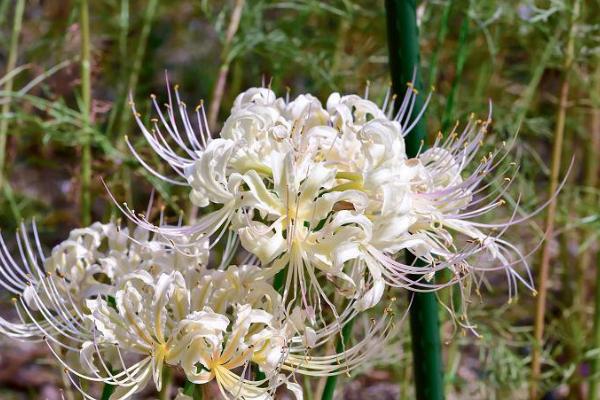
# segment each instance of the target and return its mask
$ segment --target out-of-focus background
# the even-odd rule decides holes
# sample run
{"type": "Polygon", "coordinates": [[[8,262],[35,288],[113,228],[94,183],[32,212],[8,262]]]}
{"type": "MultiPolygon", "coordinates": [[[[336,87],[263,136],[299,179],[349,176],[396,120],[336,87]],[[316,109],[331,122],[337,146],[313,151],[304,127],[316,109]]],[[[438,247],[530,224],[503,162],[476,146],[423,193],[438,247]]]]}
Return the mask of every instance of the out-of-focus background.
{"type": "MultiPolygon", "coordinates": [[[[0,229],[8,239],[20,223],[35,218],[43,241],[49,249],[67,236],[69,230],[82,225],[82,148],[89,139],[92,148],[91,219],[105,221],[119,216],[99,178],[103,178],[117,198],[144,210],[153,186],[173,215],[185,210],[185,192],[166,185],[148,174],[127,150],[123,137],[127,135],[140,153],[153,157],[133,122],[128,104],[130,93],[142,115],[149,118],[150,93],[166,99],[165,74],[176,85],[190,108],[204,99],[217,131],[237,94],[248,87],[269,84],[279,95],[311,92],[324,102],[331,91],[363,93],[370,84],[370,98],[381,102],[389,86],[384,1],[357,0],[310,1],[230,0],[226,1],[102,0],[90,1],[91,99],[90,128],[84,122],[80,74],[81,34],[77,0],[26,0],[18,41],[12,41],[18,0],[0,0],[0,145],[4,158],[0,188],[0,229]],[[16,56],[12,67],[9,54],[16,56]]],[[[511,141],[518,132],[511,155],[522,166],[509,199],[525,213],[546,202],[553,164],[563,179],[571,161],[575,160],[558,199],[554,230],[545,247],[529,258],[533,273],[537,275],[543,250],[549,253],[550,264],[541,388],[545,399],[586,399],[592,376],[590,364],[600,353],[593,340],[594,305],[600,298],[595,282],[600,224],[599,168],[600,146],[600,5],[599,1],[527,0],[498,2],[493,0],[419,1],[421,70],[426,92],[436,87],[426,117],[431,137],[450,130],[457,121],[466,121],[472,112],[486,118],[491,100],[493,107],[492,141],[511,141]],[[564,117],[562,156],[552,158],[552,149],[564,117]]],[[[481,337],[454,331],[451,321],[442,315],[447,388],[451,399],[524,399],[530,374],[535,298],[524,289],[517,300],[508,305],[505,288],[491,279],[470,309],[471,322],[476,323],[481,337]]],[[[0,338],[0,399],[60,399],[63,378],[44,345],[14,343],[0,338]]],[[[412,398],[411,357],[407,354],[390,365],[372,366],[349,378],[342,378],[342,398],[412,398]]],[[[531,251],[542,238],[545,228],[546,210],[508,237],[531,251]]],[[[10,313],[10,298],[0,293],[1,313],[10,313]]],[[[408,329],[396,346],[408,350],[408,329]]]]}

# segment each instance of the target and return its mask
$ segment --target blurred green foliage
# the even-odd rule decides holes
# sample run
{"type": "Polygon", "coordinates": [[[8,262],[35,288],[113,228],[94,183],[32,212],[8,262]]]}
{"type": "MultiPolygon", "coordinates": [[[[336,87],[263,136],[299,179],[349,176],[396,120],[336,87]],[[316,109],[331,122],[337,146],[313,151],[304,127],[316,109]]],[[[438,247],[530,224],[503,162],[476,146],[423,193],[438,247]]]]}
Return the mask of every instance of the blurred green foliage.
{"type": "MultiPolygon", "coordinates": [[[[222,50],[234,1],[160,1],[152,19],[143,19],[149,2],[138,0],[105,0],[91,2],[92,70],[92,129],[86,133],[82,129],[80,106],[79,51],[81,39],[76,1],[27,1],[17,63],[24,68],[15,78],[14,92],[1,94],[2,101],[12,101],[12,112],[0,116],[9,120],[6,170],[7,182],[0,192],[0,228],[11,232],[22,219],[36,218],[44,240],[50,245],[64,238],[69,230],[79,225],[79,175],[81,142],[89,134],[93,144],[93,216],[101,220],[118,216],[100,180],[102,176],[119,200],[129,197],[136,209],[144,209],[153,186],[176,216],[187,193],[159,182],[144,171],[123,145],[122,138],[125,134],[149,161],[154,157],[129,117],[127,101],[129,91],[144,119],[150,119],[149,94],[165,99],[165,70],[171,83],[177,83],[185,100],[191,105],[210,98],[222,62],[230,64],[219,121],[223,121],[237,93],[264,81],[280,94],[311,92],[324,100],[331,91],[362,92],[370,81],[370,97],[380,101],[389,87],[383,1],[351,0],[246,1],[238,30],[226,54],[222,50]],[[144,49],[139,71],[135,71],[135,58],[141,45],[144,49]],[[120,172],[124,164],[132,170],[125,183],[120,172]],[[128,87],[132,74],[138,74],[136,87],[128,87]],[[146,42],[141,35],[146,24],[150,29],[146,42]]],[[[430,1],[420,2],[421,66],[426,85],[436,86],[427,121],[430,137],[475,113],[485,119],[493,103],[493,141],[510,140],[518,133],[512,153],[522,166],[511,197],[525,211],[545,201],[551,143],[556,112],[566,29],[570,13],[569,3],[562,0],[496,2],[491,0],[430,1]]],[[[587,388],[589,359],[599,352],[587,345],[591,329],[594,264],[586,270],[576,270],[571,260],[597,248],[600,234],[599,188],[586,185],[585,177],[596,154],[589,144],[596,129],[591,117],[600,110],[600,100],[594,79],[600,58],[600,6],[596,0],[587,2],[577,31],[576,64],[569,76],[571,86],[563,167],[565,173],[572,157],[575,161],[559,200],[558,230],[553,265],[542,388],[559,396],[566,391],[572,399],[587,388]],[[579,295],[585,300],[582,311],[573,299],[579,295]]],[[[485,300],[472,305],[471,319],[485,338],[480,340],[471,335],[452,334],[451,323],[447,322],[448,355],[448,388],[460,398],[522,398],[528,375],[533,299],[524,293],[517,304],[507,308],[500,278],[486,284],[485,300]]],[[[15,1],[0,0],[0,71],[4,74],[15,1]]],[[[541,219],[535,219],[513,237],[529,252],[541,239],[541,219]]],[[[406,356],[396,376],[405,376],[411,359],[406,356]]]]}

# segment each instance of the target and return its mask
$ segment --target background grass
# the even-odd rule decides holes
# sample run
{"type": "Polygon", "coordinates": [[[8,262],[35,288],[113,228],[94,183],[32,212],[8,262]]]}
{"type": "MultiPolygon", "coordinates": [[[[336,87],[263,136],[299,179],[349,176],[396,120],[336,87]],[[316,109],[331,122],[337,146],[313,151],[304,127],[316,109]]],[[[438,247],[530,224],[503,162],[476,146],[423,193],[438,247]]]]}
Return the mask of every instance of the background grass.
{"type": "MultiPolygon", "coordinates": [[[[219,72],[227,64],[226,84],[218,120],[222,122],[237,92],[267,81],[278,94],[310,92],[325,100],[330,91],[359,92],[370,82],[370,97],[381,101],[389,85],[383,1],[352,0],[312,1],[246,1],[237,30],[229,42],[227,32],[236,1],[105,0],[90,2],[91,104],[88,126],[81,89],[81,31],[78,1],[26,1],[16,60],[22,71],[14,76],[12,90],[2,82],[1,102],[11,101],[0,116],[7,125],[5,179],[0,190],[0,228],[11,233],[21,220],[35,218],[49,247],[64,238],[70,229],[81,225],[82,151],[89,140],[92,149],[91,220],[104,220],[117,216],[99,179],[104,177],[119,199],[125,199],[137,209],[143,209],[154,186],[175,216],[185,205],[186,193],[157,181],[141,168],[123,146],[123,135],[128,135],[140,152],[152,157],[130,119],[126,99],[130,91],[140,111],[148,118],[149,94],[165,94],[165,70],[171,82],[179,84],[186,102],[193,106],[202,99],[210,102],[219,72]]],[[[586,398],[592,379],[591,361],[600,355],[592,340],[596,269],[600,224],[598,183],[600,148],[600,4],[594,0],[585,2],[574,28],[574,62],[565,71],[565,58],[573,4],[565,0],[496,2],[491,0],[421,1],[419,8],[422,74],[426,86],[435,86],[435,94],[426,118],[430,137],[475,113],[485,117],[492,99],[494,123],[490,141],[508,140],[518,133],[513,153],[522,166],[512,194],[524,212],[546,201],[551,164],[550,160],[561,86],[566,79],[570,89],[566,104],[565,139],[562,148],[561,178],[573,157],[574,165],[558,201],[555,232],[549,240],[551,254],[540,394],[563,398],[586,398]]],[[[443,315],[447,390],[459,398],[526,398],[530,372],[535,298],[524,292],[515,304],[507,305],[500,279],[492,278],[470,309],[471,320],[477,324],[481,339],[455,331],[443,315]]],[[[359,385],[363,389],[400,379],[404,384],[392,388],[411,398],[410,357],[406,356],[393,368],[382,364],[365,371],[346,386],[359,385]],[[373,378],[375,371],[388,371],[380,380],[373,378]]],[[[0,74],[5,74],[17,1],[0,0],[0,74]]],[[[531,250],[542,237],[544,226],[543,214],[512,234],[511,240],[531,250]]],[[[0,373],[1,397],[12,396],[38,398],[47,384],[25,386],[0,373]]],[[[43,365],[43,355],[33,357],[27,364],[43,365]]],[[[532,269],[537,272],[539,257],[531,257],[532,269]]]]}

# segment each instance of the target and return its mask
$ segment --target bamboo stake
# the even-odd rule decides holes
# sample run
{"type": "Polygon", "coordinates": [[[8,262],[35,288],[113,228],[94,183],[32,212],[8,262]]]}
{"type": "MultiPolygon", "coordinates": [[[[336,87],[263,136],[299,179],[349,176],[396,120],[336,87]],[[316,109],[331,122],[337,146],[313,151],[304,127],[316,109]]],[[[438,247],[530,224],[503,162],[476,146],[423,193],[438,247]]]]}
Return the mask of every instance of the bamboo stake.
{"type": "MultiPolygon", "coordinates": [[[[14,16],[9,52],[6,67],[6,75],[16,67],[18,51],[18,41],[21,29],[24,10],[24,0],[18,0],[16,6],[14,16]]],[[[1,111],[3,117],[0,121],[0,189],[3,185],[4,175],[4,167],[6,155],[6,148],[8,125],[9,125],[8,114],[10,113],[11,101],[7,101],[3,103],[1,111]]],[[[5,82],[4,91],[7,93],[11,92],[13,88],[13,79],[12,77],[5,82]]]]}
{"type": "MultiPolygon", "coordinates": [[[[599,169],[600,165],[598,158],[600,151],[600,99],[598,94],[600,93],[600,64],[596,64],[598,65],[595,72],[592,95],[594,109],[592,113],[591,130],[591,137],[590,144],[586,160],[584,183],[588,189],[597,188],[600,171],[599,169]]],[[[595,249],[597,258],[596,263],[595,302],[593,332],[592,337],[592,348],[596,349],[600,349],[600,250],[595,249]]],[[[591,375],[589,391],[589,400],[598,400],[599,396],[600,382],[599,376],[600,372],[600,354],[592,360],[591,367],[591,375]]],[[[594,249],[590,249],[582,255],[582,269],[587,270],[592,262],[594,249]]],[[[595,195],[591,194],[588,197],[589,204],[592,205],[594,200],[595,195]]]]}
{"type": "Polygon", "coordinates": [[[80,19],[81,41],[81,70],[82,112],[83,132],[84,138],[82,147],[81,164],[81,220],[83,225],[89,225],[91,222],[91,180],[92,168],[90,127],[91,89],[90,44],[89,19],[88,0],[80,0],[80,19]]]}
{"type": "MultiPolygon", "coordinates": [[[[410,320],[416,395],[417,400],[439,400],[444,398],[443,372],[437,299],[435,293],[414,293],[410,314],[410,320]]],[[[386,0],[386,5],[388,40],[390,69],[392,80],[393,93],[402,93],[419,65],[419,53],[418,30],[416,22],[416,0],[386,0]]],[[[426,137],[425,132],[425,125],[423,117],[413,131],[405,137],[407,156],[412,157],[416,156],[426,137]]],[[[422,97],[418,96],[413,115],[419,111],[424,103],[422,97]]],[[[418,89],[422,86],[417,73],[416,81],[412,83],[418,89]]],[[[408,253],[408,262],[412,263],[414,258],[408,253]]]]}
{"type": "MultiPolygon", "coordinates": [[[[548,280],[550,261],[550,245],[554,230],[557,204],[556,198],[549,203],[545,226],[547,239],[543,245],[538,281],[539,287],[535,311],[534,342],[532,357],[532,370],[530,386],[530,400],[538,400],[538,391],[541,369],[541,356],[543,344],[544,322],[548,284],[548,280]]],[[[581,0],[574,0],[567,40],[567,45],[563,68],[563,80],[561,86],[559,102],[552,155],[549,191],[549,196],[553,197],[557,192],[565,127],[565,122],[568,103],[569,89],[569,75],[575,56],[575,35],[576,25],[580,12],[581,0]]]]}

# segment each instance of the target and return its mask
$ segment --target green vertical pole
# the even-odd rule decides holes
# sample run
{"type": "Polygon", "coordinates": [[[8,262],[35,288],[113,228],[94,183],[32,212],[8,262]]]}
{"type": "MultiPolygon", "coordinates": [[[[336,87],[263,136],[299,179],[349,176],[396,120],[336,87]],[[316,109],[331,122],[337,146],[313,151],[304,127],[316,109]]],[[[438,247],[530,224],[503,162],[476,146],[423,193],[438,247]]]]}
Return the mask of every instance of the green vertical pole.
{"type": "MultiPolygon", "coordinates": [[[[416,395],[417,400],[440,400],[444,399],[443,371],[437,301],[434,293],[414,293],[410,313],[410,321],[416,395]]],[[[386,7],[389,59],[393,93],[400,96],[405,92],[407,83],[411,81],[415,71],[417,71],[414,87],[421,90],[422,86],[417,69],[419,65],[419,52],[418,29],[416,22],[416,0],[385,0],[386,7]]],[[[407,155],[411,158],[415,156],[422,145],[426,137],[424,120],[422,119],[405,138],[407,155]]],[[[419,95],[413,113],[414,118],[423,105],[423,98],[419,95]]],[[[408,253],[407,261],[412,263],[415,259],[408,253]]],[[[424,265],[418,261],[417,265],[424,265]]],[[[397,101],[396,106],[401,102],[397,101]]]]}

